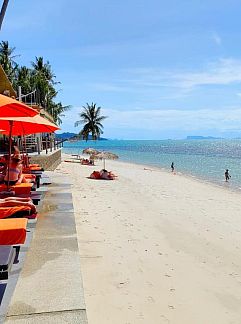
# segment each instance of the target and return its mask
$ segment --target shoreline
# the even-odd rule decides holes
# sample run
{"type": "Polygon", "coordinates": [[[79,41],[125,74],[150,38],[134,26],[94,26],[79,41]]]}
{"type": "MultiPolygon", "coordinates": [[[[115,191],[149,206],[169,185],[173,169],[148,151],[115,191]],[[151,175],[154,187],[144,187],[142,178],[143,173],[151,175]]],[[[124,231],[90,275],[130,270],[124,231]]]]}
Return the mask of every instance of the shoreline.
{"type": "MultiPolygon", "coordinates": [[[[229,182],[226,183],[223,179],[223,184],[214,181],[210,181],[210,180],[186,173],[175,171],[174,174],[192,180],[205,184],[213,186],[216,188],[220,188],[240,194],[241,192],[241,187],[229,186],[229,182]]],[[[150,165],[136,162],[132,161],[126,161],[119,159],[117,160],[112,161],[113,163],[117,162],[131,165],[135,166],[135,165],[143,167],[145,169],[158,172],[163,172],[168,174],[172,174],[172,172],[167,169],[167,168],[154,165],[150,165]]],[[[80,154],[83,158],[88,158],[89,156],[90,155],[80,154]]],[[[72,158],[70,154],[63,153],[65,154],[72,158]]],[[[102,161],[100,160],[96,160],[100,162],[102,161]]],[[[109,161],[111,160],[107,160],[105,161],[109,161]]]]}
{"type": "Polygon", "coordinates": [[[239,257],[241,242],[240,232],[241,224],[240,213],[241,207],[240,194],[221,187],[214,188],[213,184],[203,183],[194,179],[169,173],[162,170],[143,170],[147,166],[107,160],[106,168],[119,175],[118,180],[110,181],[91,180],[87,178],[93,170],[102,168],[103,162],[99,161],[95,167],[83,166],[79,163],[62,163],[59,170],[69,175],[73,182],[72,191],[86,305],[89,324],[127,324],[158,323],[187,324],[240,323],[241,311],[239,307],[241,292],[241,262],[239,257]]]}

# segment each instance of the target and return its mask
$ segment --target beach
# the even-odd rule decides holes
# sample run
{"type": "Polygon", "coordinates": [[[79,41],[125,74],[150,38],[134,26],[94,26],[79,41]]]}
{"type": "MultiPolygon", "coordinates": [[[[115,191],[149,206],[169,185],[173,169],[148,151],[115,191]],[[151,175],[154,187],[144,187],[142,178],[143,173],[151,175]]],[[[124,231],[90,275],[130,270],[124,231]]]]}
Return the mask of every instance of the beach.
{"type": "MultiPolygon", "coordinates": [[[[103,161],[97,161],[97,167],[83,166],[78,163],[63,162],[56,171],[68,175],[73,183],[72,190],[86,306],[89,324],[140,324],[160,324],[164,323],[185,324],[241,323],[241,261],[240,256],[241,238],[240,234],[241,226],[241,198],[240,193],[180,175],[146,166],[106,160],[106,168],[118,175],[118,179],[113,181],[95,180],[87,179],[91,172],[103,168],[103,161]]],[[[70,159],[67,155],[63,155],[63,160],[70,159]]]]}

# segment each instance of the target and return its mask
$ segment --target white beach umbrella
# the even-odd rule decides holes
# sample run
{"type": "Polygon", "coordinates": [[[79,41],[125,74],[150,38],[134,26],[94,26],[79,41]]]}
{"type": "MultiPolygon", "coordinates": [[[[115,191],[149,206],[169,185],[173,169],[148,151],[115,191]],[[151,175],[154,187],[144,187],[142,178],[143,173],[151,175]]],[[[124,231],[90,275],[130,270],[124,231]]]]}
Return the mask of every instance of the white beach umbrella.
{"type": "Polygon", "coordinates": [[[100,152],[96,154],[94,154],[95,158],[102,160],[103,158],[104,162],[104,170],[105,168],[105,160],[108,159],[115,160],[119,158],[118,155],[115,154],[111,152],[106,152],[108,151],[104,152],[105,151],[101,152],[100,152]]]}
{"type": "Polygon", "coordinates": [[[91,155],[100,153],[101,152],[97,150],[92,148],[87,148],[82,151],[83,154],[87,154],[91,155]]]}

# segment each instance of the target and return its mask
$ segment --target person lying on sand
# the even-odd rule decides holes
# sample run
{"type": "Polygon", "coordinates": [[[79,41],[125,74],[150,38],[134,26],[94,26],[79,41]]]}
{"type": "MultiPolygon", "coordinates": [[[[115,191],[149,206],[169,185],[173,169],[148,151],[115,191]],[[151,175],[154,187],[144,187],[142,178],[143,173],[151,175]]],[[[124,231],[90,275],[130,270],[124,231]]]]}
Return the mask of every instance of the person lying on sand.
{"type": "Polygon", "coordinates": [[[31,212],[34,213],[36,212],[36,208],[31,199],[32,198],[28,198],[12,197],[8,197],[6,198],[0,199],[0,207],[6,207],[23,206],[27,206],[31,208],[31,212]]]}
{"type": "Polygon", "coordinates": [[[90,176],[91,179],[100,179],[109,180],[113,180],[117,177],[116,175],[111,172],[113,171],[108,171],[104,169],[100,170],[102,171],[94,171],[90,176]]]}
{"type": "Polygon", "coordinates": [[[82,158],[81,164],[84,165],[94,165],[94,161],[93,160],[83,159],[82,158]]]}

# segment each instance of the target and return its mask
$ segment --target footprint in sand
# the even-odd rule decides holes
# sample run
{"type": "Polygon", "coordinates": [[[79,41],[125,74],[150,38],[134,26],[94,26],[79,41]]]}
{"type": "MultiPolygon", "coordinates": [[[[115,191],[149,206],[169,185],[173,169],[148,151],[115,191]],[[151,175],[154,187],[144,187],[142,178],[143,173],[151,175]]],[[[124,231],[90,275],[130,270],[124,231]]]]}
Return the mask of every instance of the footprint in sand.
{"type": "Polygon", "coordinates": [[[152,296],[148,296],[147,299],[149,302],[154,303],[155,301],[153,297],[152,296]]]}
{"type": "Polygon", "coordinates": [[[140,312],[137,316],[138,319],[144,319],[144,314],[140,312]]]}

